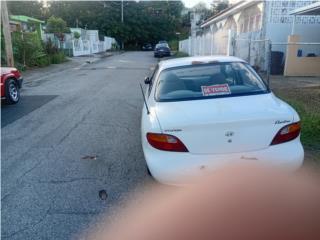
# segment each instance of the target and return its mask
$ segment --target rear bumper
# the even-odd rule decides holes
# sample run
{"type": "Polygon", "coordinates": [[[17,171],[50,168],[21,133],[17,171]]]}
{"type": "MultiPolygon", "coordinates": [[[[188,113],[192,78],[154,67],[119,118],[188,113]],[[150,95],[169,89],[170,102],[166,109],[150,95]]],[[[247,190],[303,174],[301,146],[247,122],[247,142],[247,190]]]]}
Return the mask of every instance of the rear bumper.
{"type": "Polygon", "coordinates": [[[199,154],[183,153],[160,151],[150,146],[147,142],[143,140],[143,148],[146,161],[151,173],[156,180],[162,183],[172,185],[183,185],[191,183],[193,178],[199,176],[207,174],[229,164],[238,164],[242,162],[258,161],[264,164],[283,168],[290,171],[294,171],[301,167],[304,157],[304,151],[299,138],[295,139],[295,140],[282,144],[271,146],[265,149],[257,151],[239,153],[223,154],[199,154]]]}
{"type": "Polygon", "coordinates": [[[154,52],[154,56],[157,57],[169,56],[172,54],[169,52],[163,52],[165,51],[161,52],[160,51],[158,52],[154,52]]]}

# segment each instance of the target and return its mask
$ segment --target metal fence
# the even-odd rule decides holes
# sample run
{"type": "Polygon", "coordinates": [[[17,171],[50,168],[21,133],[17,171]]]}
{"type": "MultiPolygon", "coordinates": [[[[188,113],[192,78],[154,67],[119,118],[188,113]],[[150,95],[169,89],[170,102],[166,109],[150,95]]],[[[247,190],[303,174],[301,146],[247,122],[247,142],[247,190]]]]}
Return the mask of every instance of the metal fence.
{"type": "Polygon", "coordinates": [[[179,42],[179,51],[186,53],[189,53],[187,54],[191,55],[191,49],[190,51],[191,45],[191,37],[188,37],[190,38],[180,41],[179,42]]]}
{"type": "Polygon", "coordinates": [[[238,57],[245,60],[253,66],[260,71],[267,71],[268,67],[268,61],[270,53],[270,41],[267,39],[258,39],[259,35],[254,36],[253,38],[251,34],[249,39],[246,35],[233,37],[232,32],[221,31],[215,34],[208,33],[201,36],[194,37],[190,37],[186,39],[179,42],[179,51],[187,53],[191,56],[212,55],[230,55],[238,57]]]}
{"type": "Polygon", "coordinates": [[[267,71],[268,67],[268,60],[270,52],[270,40],[266,39],[259,40],[245,39],[234,39],[233,42],[231,55],[238,57],[245,60],[257,70],[260,71],[267,71]]]}

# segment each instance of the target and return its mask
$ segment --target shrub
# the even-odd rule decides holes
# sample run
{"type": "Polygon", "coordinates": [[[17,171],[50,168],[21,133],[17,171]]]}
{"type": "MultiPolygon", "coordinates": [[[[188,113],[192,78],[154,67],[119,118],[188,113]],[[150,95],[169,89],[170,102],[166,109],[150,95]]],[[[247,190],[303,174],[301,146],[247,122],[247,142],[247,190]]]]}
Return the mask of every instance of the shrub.
{"type": "Polygon", "coordinates": [[[62,52],[59,52],[52,54],[48,57],[50,57],[50,62],[53,64],[58,64],[66,61],[65,54],[62,52]]]}
{"type": "Polygon", "coordinates": [[[44,67],[50,65],[50,60],[49,56],[45,55],[41,57],[39,57],[36,61],[36,66],[40,67],[44,67]]]}
{"type": "Polygon", "coordinates": [[[16,69],[17,68],[20,72],[21,70],[21,72],[26,70],[26,66],[23,65],[23,64],[15,62],[14,64],[16,69]]]}
{"type": "Polygon", "coordinates": [[[12,41],[14,58],[16,63],[31,67],[37,65],[38,58],[45,56],[45,52],[44,51],[40,40],[36,32],[32,33],[13,32],[12,35],[12,41]]]}
{"type": "Polygon", "coordinates": [[[118,47],[117,43],[112,43],[111,48],[111,50],[117,50],[118,48],[118,47]]]}
{"type": "Polygon", "coordinates": [[[80,34],[79,32],[74,32],[73,35],[75,39],[79,39],[81,35],[80,34]]]}
{"type": "Polygon", "coordinates": [[[168,43],[171,49],[171,50],[176,51],[180,50],[178,49],[179,47],[179,41],[177,40],[170,40],[172,41],[168,41],[170,42],[168,43]]]}
{"type": "Polygon", "coordinates": [[[54,44],[50,38],[49,39],[48,41],[43,43],[44,51],[45,49],[46,54],[50,54],[48,55],[52,54],[60,52],[59,51],[58,47],[54,44]]]}

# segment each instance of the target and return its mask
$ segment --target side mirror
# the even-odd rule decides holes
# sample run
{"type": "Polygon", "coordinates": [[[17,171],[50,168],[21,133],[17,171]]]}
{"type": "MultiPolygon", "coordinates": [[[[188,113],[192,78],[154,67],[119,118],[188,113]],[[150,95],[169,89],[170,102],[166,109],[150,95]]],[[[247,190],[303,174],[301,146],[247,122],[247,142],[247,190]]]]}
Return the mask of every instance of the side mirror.
{"type": "Polygon", "coordinates": [[[146,84],[150,84],[151,82],[150,78],[149,77],[145,77],[144,82],[146,84]]]}

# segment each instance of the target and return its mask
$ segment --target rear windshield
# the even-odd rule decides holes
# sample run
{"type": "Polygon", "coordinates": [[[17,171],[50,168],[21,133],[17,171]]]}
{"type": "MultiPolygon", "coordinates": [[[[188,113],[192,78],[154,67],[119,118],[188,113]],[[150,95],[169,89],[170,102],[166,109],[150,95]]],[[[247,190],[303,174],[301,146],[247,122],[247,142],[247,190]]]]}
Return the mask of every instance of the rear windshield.
{"type": "Polygon", "coordinates": [[[169,47],[167,43],[159,43],[161,44],[157,44],[156,47],[156,48],[165,47],[167,47],[165,48],[169,47]]]}
{"type": "Polygon", "coordinates": [[[268,89],[264,83],[250,66],[244,63],[238,62],[233,62],[231,63],[225,63],[203,64],[193,65],[167,69],[161,72],[157,82],[155,96],[157,101],[176,101],[200,99],[237,96],[259,94],[268,92],[268,89]]]}

